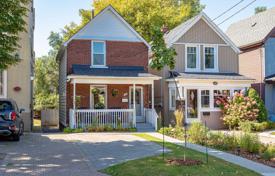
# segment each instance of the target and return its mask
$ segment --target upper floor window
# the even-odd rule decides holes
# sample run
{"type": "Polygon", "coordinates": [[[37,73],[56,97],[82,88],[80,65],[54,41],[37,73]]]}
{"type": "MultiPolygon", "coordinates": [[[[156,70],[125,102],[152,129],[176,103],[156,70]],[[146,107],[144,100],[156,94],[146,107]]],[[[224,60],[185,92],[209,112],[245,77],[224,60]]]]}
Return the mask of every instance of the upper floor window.
{"type": "Polygon", "coordinates": [[[199,46],[193,45],[187,45],[186,48],[186,63],[185,61],[186,67],[186,71],[198,70],[199,68],[199,46]]]}
{"type": "Polygon", "coordinates": [[[106,65],[106,49],[105,42],[103,41],[92,41],[92,67],[105,67],[106,65]]]}
{"type": "Polygon", "coordinates": [[[204,69],[209,71],[213,70],[211,71],[216,71],[217,69],[217,54],[216,47],[214,46],[204,46],[204,69]]]}

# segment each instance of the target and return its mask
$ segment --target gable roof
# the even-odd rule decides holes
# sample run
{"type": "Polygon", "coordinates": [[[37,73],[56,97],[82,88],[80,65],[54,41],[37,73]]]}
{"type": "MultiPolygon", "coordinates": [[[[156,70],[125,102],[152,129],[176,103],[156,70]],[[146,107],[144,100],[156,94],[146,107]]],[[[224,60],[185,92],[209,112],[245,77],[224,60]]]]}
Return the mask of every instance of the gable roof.
{"type": "MultiPolygon", "coordinates": [[[[92,38],[100,40],[100,38],[96,38],[96,36],[94,35],[89,35],[87,36],[83,35],[79,35],[82,34],[86,31],[87,32],[89,32],[89,27],[95,25],[95,24],[98,20],[100,17],[104,16],[104,14],[110,13],[114,15],[118,20],[117,21],[121,22],[130,33],[128,34],[131,34],[135,36],[137,40],[143,42],[149,49],[150,47],[149,43],[128,23],[126,21],[110,4],[109,6],[108,6],[100,12],[84,26],[78,31],[68,40],[62,45],[66,46],[71,40],[76,39],[88,39],[92,38]]],[[[127,41],[127,38],[120,37],[124,40],[127,41]]],[[[99,31],[104,30],[102,27],[102,29],[101,30],[97,30],[99,31]]],[[[113,38],[113,40],[118,40],[115,38],[113,38]]],[[[108,30],[110,29],[107,29],[105,27],[105,30],[108,30]]],[[[113,29],[115,28],[113,25],[113,29]]],[[[112,40],[112,38],[109,39],[112,40]]],[[[117,28],[116,30],[118,30],[117,28]]],[[[107,23],[108,25],[108,22],[107,23]]],[[[132,40],[133,42],[133,39],[132,40]]]]}
{"type": "Polygon", "coordinates": [[[218,35],[223,39],[225,43],[232,47],[233,50],[237,53],[239,53],[239,49],[238,48],[216,24],[203,12],[198,15],[182,23],[173,29],[167,34],[165,34],[164,38],[166,43],[168,47],[170,47],[178,40],[188,31],[201,19],[205,21],[217,34],[218,35]]]}
{"type": "Polygon", "coordinates": [[[272,30],[275,26],[275,7],[274,7],[245,19],[239,21],[230,25],[226,32],[227,34],[231,39],[238,47],[242,47],[247,46],[261,42],[263,42],[265,38],[272,30]]]}

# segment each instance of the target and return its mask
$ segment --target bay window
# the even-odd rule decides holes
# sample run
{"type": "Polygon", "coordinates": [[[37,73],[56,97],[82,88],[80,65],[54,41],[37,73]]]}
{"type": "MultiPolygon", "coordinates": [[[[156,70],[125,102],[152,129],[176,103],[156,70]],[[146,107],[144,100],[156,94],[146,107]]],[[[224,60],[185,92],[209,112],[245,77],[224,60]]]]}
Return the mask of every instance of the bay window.
{"type": "Polygon", "coordinates": [[[230,90],[214,90],[214,96],[213,94],[214,100],[214,107],[217,108],[219,107],[219,103],[218,105],[217,101],[222,98],[224,99],[230,97],[230,90]]]}

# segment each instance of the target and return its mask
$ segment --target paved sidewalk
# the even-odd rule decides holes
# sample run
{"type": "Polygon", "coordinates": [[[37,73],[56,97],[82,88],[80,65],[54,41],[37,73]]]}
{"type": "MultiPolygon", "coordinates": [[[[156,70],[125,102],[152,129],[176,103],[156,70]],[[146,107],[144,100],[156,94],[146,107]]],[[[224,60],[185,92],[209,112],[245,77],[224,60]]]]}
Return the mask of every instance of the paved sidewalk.
{"type": "MultiPolygon", "coordinates": [[[[231,154],[217,150],[209,148],[209,155],[216,157],[243,167],[254,171],[264,176],[275,176],[275,168],[270,167],[241,157],[231,154]]],[[[194,150],[205,153],[205,147],[196,144],[188,143],[187,142],[187,147],[194,150]]],[[[184,144],[184,142],[167,136],[165,136],[165,141],[173,143],[179,145],[183,146],[184,144]]],[[[153,133],[146,133],[154,137],[162,139],[163,138],[162,134],[155,132],[151,132],[153,133]]]]}

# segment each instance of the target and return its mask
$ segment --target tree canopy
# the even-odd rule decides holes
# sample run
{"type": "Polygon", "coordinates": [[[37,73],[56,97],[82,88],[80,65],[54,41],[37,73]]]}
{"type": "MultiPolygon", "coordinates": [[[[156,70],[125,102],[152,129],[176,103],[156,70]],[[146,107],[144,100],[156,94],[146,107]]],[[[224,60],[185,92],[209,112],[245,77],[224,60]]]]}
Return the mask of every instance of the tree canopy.
{"type": "MultiPolygon", "coordinates": [[[[175,27],[186,20],[198,14],[205,7],[200,4],[200,0],[93,0],[93,6],[95,10],[95,15],[97,14],[109,5],[112,5],[133,28],[144,38],[153,45],[154,56],[152,60],[151,67],[158,70],[162,69],[166,65],[173,69],[174,66],[174,61],[175,50],[167,48],[163,40],[163,36],[160,32],[162,26],[166,26],[169,30],[175,27]]],[[[80,9],[79,14],[81,18],[81,23],[78,25],[72,22],[64,27],[63,32],[65,42],[91,19],[91,11],[89,10],[80,9]]]]}
{"type": "Polygon", "coordinates": [[[263,6],[258,6],[260,7],[256,7],[255,10],[255,14],[257,14],[263,12],[267,10],[267,7],[263,6]]]}
{"type": "Polygon", "coordinates": [[[62,36],[58,33],[51,32],[50,36],[48,37],[49,43],[49,44],[52,48],[46,56],[43,56],[36,59],[35,65],[34,94],[35,99],[34,108],[36,110],[40,110],[48,108],[57,108],[58,106],[58,65],[56,61],[56,55],[62,43],[62,36]]]}
{"type": "Polygon", "coordinates": [[[19,33],[24,31],[26,23],[24,19],[27,14],[28,10],[27,6],[29,2],[29,0],[1,0],[0,3],[0,70],[6,69],[11,65],[16,64],[19,60],[19,56],[16,51],[18,50],[20,46],[19,46],[18,42],[20,38],[19,37],[19,33]]]}

